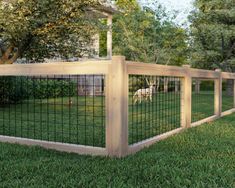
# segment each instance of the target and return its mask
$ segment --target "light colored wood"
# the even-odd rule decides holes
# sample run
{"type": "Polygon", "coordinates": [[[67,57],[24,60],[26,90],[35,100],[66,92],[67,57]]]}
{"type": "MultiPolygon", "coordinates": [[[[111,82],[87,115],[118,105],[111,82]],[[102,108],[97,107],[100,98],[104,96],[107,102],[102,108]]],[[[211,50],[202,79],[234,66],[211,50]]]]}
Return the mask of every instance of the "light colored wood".
{"type": "Polygon", "coordinates": [[[125,58],[121,56],[112,57],[112,64],[110,67],[108,79],[107,83],[108,88],[107,97],[107,111],[106,118],[107,116],[106,143],[106,147],[110,156],[122,157],[128,154],[128,97],[128,77],[127,73],[126,68],[125,58]]]}
{"type": "Polygon", "coordinates": [[[221,113],[221,117],[223,117],[231,114],[235,112],[235,108],[231,109],[221,113]]]}
{"type": "Polygon", "coordinates": [[[189,69],[191,77],[196,78],[202,78],[206,79],[204,78],[211,79],[215,79],[220,77],[220,73],[219,73],[215,71],[203,70],[197,69],[193,69],[191,68],[189,69]]]}
{"type": "Polygon", "coordinates": [[[201,125],[205,123],[211,122],[217,120],[219,117],[215,115],[212,116],[204,119],[203,119],[199,121],[195,122],[191,124],[191,127],[196,127],[201,125]]]}
{"type": "Polygon", "coordinates": [[[113,16],[112,15],[108,15],[107,22],[108,29],[107,34],[107,58],[110,59],[112,58],[112,20],[113,16]]]}
{"type": "MultiPolygon", "coordinates": [[[[186,74],[186,72],[184,68],[183,67],[171,66],[162,65],[156,64],[149,64],[137,62],[129,61],[127,61],[128,65],[128,74],[143,75],[150,75],[169,76],[184,77],[186,74]]],[[[191,77],[198,78],[210,79],[214,79],[219,77],[219,75],[217,72],[208,70],[203,70],[190,68],[190,69],[187,70],[189,73],[191,77]]]]}
{"type": "Polygon", "coordinates": [[[107,60],[108,61],[103,60],[101,61],[96,61],[80,62],[68,63],[64,62],[58,63],[51,63],[31,64],[20,64],[4,65],[0,65],[0,75],[3,76],[21,76],[25,75],[29,76],[40,75],[68,75],[68,74],[72,75],[95,74],[108,74],[108,68],[111,63],[111,61],[107,60]]]}
{"type": "Polygon", "coordinates": [[[186,73],[185,74],[185,69],[180,68],[182,67],[170,66],[154,64],[140,63],[128,61],[127,64],[127,70],[128,74],[137,75],[144,75],[161,76],[169,76],[184,77],[186,73]]]}
{"type": "Polygon", "coordinates": [[[218,69],[215,71],[219,74],[219,78],[215,79],[214,84],[214,114],[218,117],[222,116],[221,115],[222,109],[222,82],[221,71],[222,70],[218,69]]]}
{"type": "Polygon", "coordinates": [[[183,99],[182,103],[184,103],[182,107],[182,127],[187,128],[189,128],[191,126],[192,112],[192,78],[190,72],[190,66],[185,65],[184,68],[186,72],[185,78],[183,79],[182,80],[182,88],[183,92],[182,95],[183,99]]]}
{"type": "Polygon", "coordinates": [[[107,150],[104,148],[100,148],[96,147],[86,146],[71,144],[60,143],[56,142],[52,142],[37,140],[22,138],[13,137],[5,136],[0,136],[0,142],[11,143],[19,144],[23,145],[34,146],[38,146],[49,149],[53,149],[59,151],[67,152],[72,153],[84,154],[89,155],[98,155],[107,156],[107,150]]]}
{"type": "Polygon", "coordinates": [[[224,79],[235,79],[235,73],[222,72],[221,75],[223,80],[224,79]]]}
{"type": "Polygon", "coordinates": [[[179,133],[183,131],[185,129],[181,128],[180,128],[173,130],[169,132],[154,137],[143,141],[129,146],[128,154],[129,152],[129,154],[133,154],[143,149],[144,148],[148,147],[155,143],[165,139],[169,137],[179,133]]]}

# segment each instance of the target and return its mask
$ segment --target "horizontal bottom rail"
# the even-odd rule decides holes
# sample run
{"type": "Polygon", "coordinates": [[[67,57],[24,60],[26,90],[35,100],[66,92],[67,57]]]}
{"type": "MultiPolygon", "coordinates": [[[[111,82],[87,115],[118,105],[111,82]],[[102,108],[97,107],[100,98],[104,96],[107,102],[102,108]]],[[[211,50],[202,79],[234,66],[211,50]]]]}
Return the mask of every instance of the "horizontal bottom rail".
{"type": "Polygon", "coordinates": [[[39,146],[47,149],[51,149],[64,152],[75,153],[79,154],[92,155],[96,156],[98,155],[103,156],[107,156],[108,154],[106,149],[97,147],[87,146],[71,144],[60,143],[56,142],[52,142],[37,140],[29,139],[25,138],[21,138],[5,136],[0,136],[0,142],[10,143],[17,144],[32,146],[39,146]]]}
{"type": "Polygon", "coordinates": [[[219,118],[221,118],[216,115],[213,115],[213,116],[206,118],[196,122],[192,123],[191,122],[191,127],[196,127],[201,125],[205,123],[211,122],[218,119],[219,118]]]}
{"type": "Polygon", "coordinates": [[[184,128],[179,128],[168,132],[154,137],[140,142],[129,146],[128,154],[133,154],[143,149],[144,148],[148,147],[155,143],[165,139],[171,136],[179,133],[183,131],[184,130],[186,129],[184,128]]]}
{"type": "Polygon", "coordinates": [[[221,113],[221,117],[223,117],[231,114],[235,112],[235,108],[228,110],[221,113]]]}

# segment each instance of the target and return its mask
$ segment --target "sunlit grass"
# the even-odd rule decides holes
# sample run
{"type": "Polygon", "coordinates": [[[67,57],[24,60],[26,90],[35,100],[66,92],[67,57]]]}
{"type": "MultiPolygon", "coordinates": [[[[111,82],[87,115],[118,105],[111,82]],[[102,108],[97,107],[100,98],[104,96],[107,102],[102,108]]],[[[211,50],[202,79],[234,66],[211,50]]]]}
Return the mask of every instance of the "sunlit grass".
{"type": "Polygon", "coordinates": [[[235,124],[234,126],[235,115],[231,115],[209,124],[205,124],[200,127],[188,130],[178,135],[156,144],[151,147],[131,156],[121,159],[113,159],[102,157],[90,157],[45,150],[38,147],[31,147],[6,144],[0,144],[0,187],[162,187],[166,188],[177,187],[188,187],[192,188],[203,187],[221,187],[232,188],[235,184],[235,124]]]}

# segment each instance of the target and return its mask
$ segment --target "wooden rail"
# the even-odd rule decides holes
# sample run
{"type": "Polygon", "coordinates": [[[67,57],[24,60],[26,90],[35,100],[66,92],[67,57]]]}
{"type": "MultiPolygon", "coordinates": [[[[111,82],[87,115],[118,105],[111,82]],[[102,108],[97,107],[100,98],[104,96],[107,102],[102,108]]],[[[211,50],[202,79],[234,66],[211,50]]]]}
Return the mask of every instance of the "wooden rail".
{"type": "MultiPolygon", "coordinates": [[[[138,62],[125,61],[125,57],[119,56],[115,56],[110,60],[94,61],[67,63],[30,64],[0,65],[0,76],[25,76],[48,75],[75,75],[98,74],[102,74],[106,75],[106,87],[105,91],[106,99],[106,148],[100,148],[58,143],[28,139],[0,136],[0,141],[5,142],[16,143],[30,145],[38,145],[46,148],[59,150],[60,151],[73,152],[82,154],[105,155],[120,157],[135,153],[143,148],[151,145],[156,142],[183,131],[188,128],[195,127],[207,122],[212,121],[221,117],[235,112],[235,108],[222,113],[222,79],[231,79],[235,80],[235,74],[222,72],[220,70],[212,71],[207,70],[193,69],[188,66],[181,67],[142,63],[138,62]],[[129,79],[129,75],[141,75],[164,76],[170,76],[179,77],[181,81],[181,92],[182,96],[181,103],[181,128],[176,129],[167,133],[157,136],[132,145],[128,145],[128,94],[129,90],[128,85],[129,79]],[[215,81],[215,99],[214,104],[215,111],[213,116],[191,124],[192,108],[192,78],[205,79],[210,79],[215,81]]],[[[235,106],[235,98],[234,100],[234,108],[235,106]]]]}
{"type": "Polygon", "coordinates": [[[65,62],[57,63],[52,63],[30,64],[21,64],[5,65],[1,65],[0,68],[0,75],[3,76],[27,76],[48,75],[70,75],[101,74],[108,74],[109,68],[110,64],[111,66],[111,61],[105,60],[101,61],[97,61],[77,62],[69,63],[65,62]]]}

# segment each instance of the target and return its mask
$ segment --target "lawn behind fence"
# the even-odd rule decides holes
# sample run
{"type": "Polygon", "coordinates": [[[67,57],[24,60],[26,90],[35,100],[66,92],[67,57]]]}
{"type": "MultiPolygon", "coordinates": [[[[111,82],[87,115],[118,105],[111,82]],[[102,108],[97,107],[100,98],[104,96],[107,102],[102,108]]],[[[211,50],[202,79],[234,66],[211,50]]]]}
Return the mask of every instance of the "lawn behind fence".
{"type": "MultiPolygon", "coordinates": [[[[58,98],[30,100],[23,101],[23,103],[17,104],[13,104],[2,107],[0,105],[0,135],[12,136],[57,142],[77,144],[94,146],[105,147],[105,97],[82,97],[80,96],[71,98],[73,105],[69,106],[68,104],[69,98],[58,98]]],[[[159,93],[154,95],[152,102],[145,101],[140,104],[133,104],[132,96],[130,94],[129,103],[129,144],[133,144],[155,136],[178,128],[181,126],[180,119],[180,111],[181,107],[180,100],[181,97],[179,93],[159,93]]],[[[211,116],[214,114],[214,93],[210,91],[204,91],[199,94],[192,93],[192,118],[193,122],[198,121],[211,116]]],[[[223,95],[223,111],[233,108],[233,97],[223,95]]]]}
{"type": "Polygon", "coordinates": [[[172,187],[227,187],[225,188],[235,187],[235,113],[212,123],[205,124],[199,127],[187,130],[183,133],[160,142],[147,149],[140,152],[135,155],[129,156],[123,159],[114,159],[99,157],[82,156],[74,154],[70,154],[47,150],[36,147],[30,147],[7,144],[0,144],[0,187],[165,187],[163,188],[172,187]]]}

